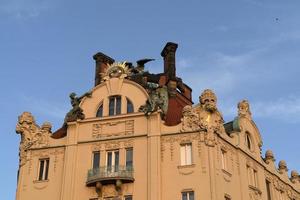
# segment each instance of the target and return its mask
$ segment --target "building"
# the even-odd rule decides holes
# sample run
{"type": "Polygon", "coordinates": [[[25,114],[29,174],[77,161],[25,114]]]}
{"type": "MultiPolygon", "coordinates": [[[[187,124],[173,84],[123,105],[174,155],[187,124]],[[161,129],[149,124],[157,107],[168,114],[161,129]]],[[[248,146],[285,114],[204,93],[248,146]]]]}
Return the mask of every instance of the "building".
{"type": "Polygon", "coordinates": [[[262,141],[260,133],[251,117],[250,107],[247,100],[239,101],[237,108],[237,117],[232,121],[225,123],[217,107],[217,96],[210,90],[206,90],[201,93],[198,104],[193,105],[191,94],[192,90],[176,74],[175,56],[177,44],[168,42],[161,53],[164,60],[164,72],[159,74],[152,74],[144,70],[144,65],[152,59],[145,59],[138,61],[136,66],[127,62],[118,63],[111,58],[99,52],[94,57],[96,62],[95,85],[90,91],[78,98],[74,92],[70,96],[72,108],[66,115],[62,128],[52,133],[51,124],[47,122],[39,126],[30,112],[25,112],[19,116],[16,131],[21,135],[20,150],[20,160],[16,200],[30,200],[34,199],[57,200],[160,200],[300,200],[300,178],[297,172],[293,171],[288,175],[287,164],[281,160],[277,168],[274,163],[275,159],[272,151],[267,151],[263,157],[261,151],[262,141]]]}

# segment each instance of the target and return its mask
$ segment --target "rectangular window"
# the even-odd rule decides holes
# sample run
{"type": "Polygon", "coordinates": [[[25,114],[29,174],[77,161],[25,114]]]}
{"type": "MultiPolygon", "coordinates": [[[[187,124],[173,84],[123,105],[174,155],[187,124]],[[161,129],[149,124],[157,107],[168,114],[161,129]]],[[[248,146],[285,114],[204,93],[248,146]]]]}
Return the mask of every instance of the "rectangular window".
{"type": "Polygon", "coordinates": [[[130,148],[126,149],[126,170],[132,170],[133,166],[133,148],[130,148]]]}
{"type": "Polygon", "coordinates": [[[182,144],[180,148],[181,158],[181,165],[191,165],[192,163],[192,144],[190,143],[186,144],[182,144]]]}
{"type": "Polygon", "coordinates": [[[221,151],[221,155],[222,169],[227,170],[227,152],[226,151],[222,149],[221,151]]]}
{"type": "Polygon", "coordinates": [[[39,173],[38,180],[40,181],[44,180],[48,180],[49,163],[49,158],[45,158],[47,159],[40,159],[39,162],[39,173]]]}
{"type": "Polygon", "coordinates": [[[115,172],[119,170],[119,151],[117,150],[115,151],[108,151],[107,154],[107,171],[111,172],[115,172]]]}
{"type": "Polygon", "coordinates": [[[269,181],[267,179],[266,182],[267,194],[268,200],[271,200],[271,186],[269,181]]]}
{"type": "Polygon", "coordinates": [[[258,187],[258,176],[257,171],[253,169],[253,183],[255,187],[258,187]]]}
{"type": "Polygon", "coordinates": [[[121,96],[113,96],[109,98],[109,116],[121,114],[121,96]]]}
{"type": "Polygon", "coordinates": [[[94,153],[93,151],[93,169],[99,169],[100,161],[100,152],[99,151],[95,151],[94,153]]]}
{"type": "Polygon", "coordinates": [[[124,198],[124,200],[132,200],[132,198],[133,200],[132,195],[126,195],[124,198]]]}
{"type": "Polygon", "coordinates": [[[189,191],[187,192],[182,192],[182,200],[194,200],[194,191],[189,191]]]}

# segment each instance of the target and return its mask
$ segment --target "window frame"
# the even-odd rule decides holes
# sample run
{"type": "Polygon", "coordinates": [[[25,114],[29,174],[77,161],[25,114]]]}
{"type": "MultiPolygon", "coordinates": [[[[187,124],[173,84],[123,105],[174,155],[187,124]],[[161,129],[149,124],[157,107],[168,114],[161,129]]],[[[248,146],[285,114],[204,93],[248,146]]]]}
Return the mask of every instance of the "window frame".
{"type": "Polygon", "coordinates": [[[120,150],[118,149],[114,150],[110,150],[106,151],[106,167],[108,172],[117,172],[119,170],[120,162],[120,150]],[[108,165],[109,152],[110,154],[111,152],[111,166],[108,165]],[[118,159],[116,159],[116,155],[118,155],[118,159]],[[116,166],[116,162],[117,160],[117,164],[116,166]],[[115,153],[118,152],[118,154],[115,153]]]}
{"type": "Polygon", "coordinates": [[[45,181],[49,180],[49,174],[50,158],[48,157],[46,158],[41,158],[39,159],[38,174],[37,180],[40,181],[45,181]]]}
{"type": "Polygon", "coordinates": [[[192,190],[185,190],[187,191],[182,191],[181,194],[181,200],[185,200],[184,198],[184,194],[186,194],[186,200],[191,200],[195,200],[195,192],[192,190]],[[191,193],[193,195],[193,199],[191,199],[191,193]]]}
{"type": "Polygon", "coordinates": [[[111,116],[120,115],[122,112],[122,96],[120,95],[112,95],[114,96],[109,96],[108,109],[108,115],[111,116]]]}
{"type": "Polygon", "coordinates": [[[191,165],[193,164],[192,151],[192,142],[188,142],[186,143],[181,143],[180,146],[180,166],[186,166],[191,165]],[[189,148],[189,149],[187,148],[188,146],[189,148]]]}

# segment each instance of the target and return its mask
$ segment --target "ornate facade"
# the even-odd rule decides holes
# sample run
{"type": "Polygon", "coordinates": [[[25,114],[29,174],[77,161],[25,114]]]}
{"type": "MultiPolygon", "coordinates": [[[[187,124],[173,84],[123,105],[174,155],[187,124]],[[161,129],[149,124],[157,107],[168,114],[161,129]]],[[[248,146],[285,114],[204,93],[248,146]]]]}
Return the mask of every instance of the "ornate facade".
{"type": "Polygon", "coordinates": [[[300,200],[300,176],[294,169],[289,176],[287,164],[282,160],[276,168],[274,154],[269,150],[262,156],[262,138],[251,116],[250,106],[247,100],[240,101],[237,105],[237,117],[229,122],[224,122],[221,112],[217,107],[217,96],[212,90],[206,89],[199,95],[199,104],[193,105],[190,88],[176,74],[175,53],[178,45],[174,43],[167,43],[161,54],[164,60],[164,72],[154,75],[144,70],[144,65],[153,59],[143,59],[138,61],[136,66],[128,62],[117,62],[102,53],[97,53],[94,57],[96,62],[95,85],[90,91],[79,97],[73,92],[70,96],[72,108],[67,114],[61,128],[52,132],[50,123],[46,122],[39,126],[30,112],[24,112],[19,116],[16,131],[21,137],[19,149],[19,167],[16,200],[42,199],[47,200],[130,200],[134,199],[145,200],[283,200],[300,200]]]}

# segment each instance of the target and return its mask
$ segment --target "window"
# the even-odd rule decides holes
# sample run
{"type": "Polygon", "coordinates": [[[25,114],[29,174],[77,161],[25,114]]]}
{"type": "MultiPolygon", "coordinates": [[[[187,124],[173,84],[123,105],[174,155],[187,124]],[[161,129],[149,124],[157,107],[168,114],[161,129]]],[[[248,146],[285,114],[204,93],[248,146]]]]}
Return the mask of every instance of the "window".
{"type": "Polygon", "coordinates": [[[103,105],[102,103],[98,110],[96,114],[96,117],[103,117],[103,105]]]}
{"type": "Polygon", "coordinates": [[[132,195],[126,195],[124,198],[124,200],[132,200],[132,195]]]}
{"type": "Polygon", "coordinates": [[[93,169],[99,169],[100,161],[100,152],[99,151],[95,151],[94,153],[93,151],[93,169]]]}
{"type": "Polygon", "coordinates": [[[253,179],[254,183],[254,186],[257,187],[258,187],[258,177],[257,172],[254,168],[253,171],[253,177],[254,181],[253,179]]]}
{"type": "Polygon", "coordinates": [[[113,96],[109,98],[109,116],[111,116],[121,114],[121,96],[113,96]]]}
{"type": "Polygon", "coordinates": [[[267,179],[266,181],[267,195],[268,199],[267,197],[267,200],[271,200],[271,184],[267,179]]]}
{"type": "Polygon", "coordinates": [[[126,170],[132,170],[133,164],[133,148],[130,148],[126,149],[126,170]]]}
{"type": "Polygon", "coordinates": [[[227,170],[227,152],[226,151],[222,149],[221,151],[221,155],[222,169],[227,170]]]}
{"type": "Polygon", "coordinates": [[[247,166],[248,182],[248,184],[257,188],[258,188],[258,177],[257,170],[254,169],[249,166],[247,166]]]}
{"type": "Polygon", "coordinates": [[[193,191],[190,191],[186,192],[182,192],[182,200],[194,200],[194,192],[193,191]]]}
{"type": "Polygon", "coordinates": [[[39,162],[39,174],[38,179],[39,181],[48,180],[49,163],[49,158],[45,158],[47,159],[40,159],[39,162]]]}
{"type": "Polygon", "coordinates": [[[119,169],[119,151],[117,150],[115,151],[108,151],[107,154],[107,171],[110,172],[117,172],[119,169]]]}
{"type": "Polygon", "coordinates": [[[134,111],[133,105],[131,101],[127,98],[126,97],[127,103],[127,113],[133,113],[134,111]]]}
{"type": "Polygon", "coordinates": [[[252,146],[251,138],[249,133],[246,133],[246,144],[248,149],[251,150],[252,146]]]}
{"type": "Polygon", "coordinates": [[[188,144],[182,144],[180,148],[181,158],[181,165],[191,165],[192,163],[192,144],[190,143],[186,143],[188,144]]]}

